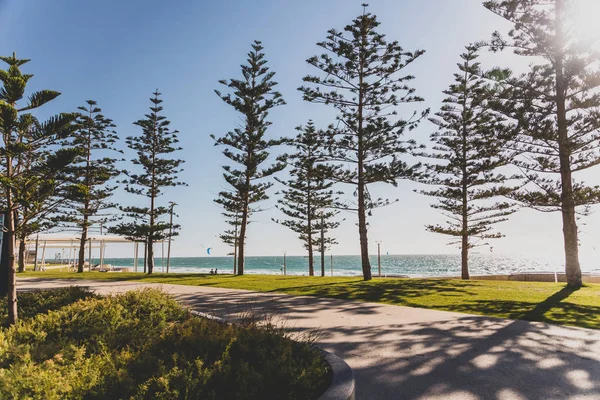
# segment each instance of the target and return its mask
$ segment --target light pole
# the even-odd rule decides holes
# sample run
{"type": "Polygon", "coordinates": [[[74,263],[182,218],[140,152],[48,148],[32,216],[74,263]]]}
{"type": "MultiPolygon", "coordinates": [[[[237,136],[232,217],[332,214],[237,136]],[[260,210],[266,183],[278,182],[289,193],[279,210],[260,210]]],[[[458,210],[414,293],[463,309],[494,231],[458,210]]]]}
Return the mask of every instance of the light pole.
{"type": "Polygon", "coordinates": [[[382,242],[383,241],[376,241],[378,249],[378,276],[381,277],[381,259],[380,246],[382,242]]]}
{"type": "Polygon", "coordinates": [[[330,254],[330,264],[331,276],[333,276],[333,254],[330,254]]]}
{"type": "Polygon", "coordinates": [[[170,218],[169,233],[169,237],[167,253],[167,265],[166,272],[169,273],[170,263],[171,245],[172,237],[173,217],[173,210],[175,205],[177,205],[176,203],[171,201],[170,203],[169,201],[170,209],[170,218]]]}

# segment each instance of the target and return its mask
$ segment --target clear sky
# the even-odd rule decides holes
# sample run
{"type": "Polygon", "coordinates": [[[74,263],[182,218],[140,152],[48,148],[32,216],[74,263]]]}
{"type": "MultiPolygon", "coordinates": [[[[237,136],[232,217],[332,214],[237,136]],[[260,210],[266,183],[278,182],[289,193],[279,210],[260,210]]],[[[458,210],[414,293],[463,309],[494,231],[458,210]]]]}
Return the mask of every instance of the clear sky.
{"type": "MultiPolygon", "coordinates": [[[[44,108],[40,115],[73,110],[87,99],[96,100],[106,116],[115,120],[120,138],[140,133],[132,122],[143,117],[152,91],[157,88],[163,93],[165,114],[179,132],[183,149],[178,156],[186,160],[181,178],[190,186],[168,190],[161,201],[175,200],[182,230],[173,247],[173,256],[202,256],[206,247],[213,247],[213,255],[224,255],[230,250],[215,237],[225,228],[219,207],[212,201],[224,186],[219,166],[226,161],[208,135],[222,135],[239,123],[240,118],[214,94],[219,79],[238,77],[252,40],[261,40],[287,105],[272,111],[270,137],[294,134],[294,128],[312,118],[321,128],[331,121],[333,111],[324,106],[304,103],[297,89],[303,76],[312,72],[304,60],[321,52],[316,45],[330,28],[341,29],[363,11],[359,1],[337,0],[231,0],[211,1],[106,0],[102,1],[61,0],[0,0],[0,53],[33,60],[23,68],[26,73],[34,73],[30,89],[55,89],[64,95],[44,108]]],[[[489,38],[492,31],[506,29],[506,23],[488,11],[476,0],[371,0],[369,10],[380,18],[382,32],[408,50],[425,49],[427,53],[411,67],[417,93],[427,99],[423,104],[402,106],[399,111],[408,113],[428,107],[437,110],[443,97],[441,93],[451,82],[459,55],[468,43],[489,38]]],[[[444,222],[442,216],[428,206],[434,200],[412,192],[419,185],[400,181],[398,188],[375,185],[374,195],[401,199],[397,204],[375,211],[370,221],[370,252],[376,252],[375,240],[382,240],[383,251],[392,254],[450,253],[459,251],[446,245],[448,238],[424,231],[424,225],[444,222]]],[[[508,236],[493,243],[495,253],[561,254],[562,242],[560,215],[523,210],[498,227],[508,236]]],[[[295,234],[270,220],[278,215],[273,197],[262,205],[267,211],[256,215],[248,231],[247,255],[304,254],[302,247],[295,234]]],[[[358,237],[354,214],[346,214],[344,223],[335,233],[340,244],[333,248],[333,254],[359,254],[358,237]]],[[[582,222],[582,251],[594,256],[596,239],[600,233],[600,217],[596,213],[582,222]]],[[[511,60],[508,55],[485,54],[482,58],[485,67],[505,64],[511,60]]],[[[425,144],[435,126],[426,121],[412,136],[425,144]]],[[[114,199],[126,203],[134,201],[129,194],[117,192],[114,199]]],[[[585,178],[591,183],[600,184],[597,170],[585,178]]],[[[130,256],[130,249],[121,249],[109,256],[130,256]]]]}

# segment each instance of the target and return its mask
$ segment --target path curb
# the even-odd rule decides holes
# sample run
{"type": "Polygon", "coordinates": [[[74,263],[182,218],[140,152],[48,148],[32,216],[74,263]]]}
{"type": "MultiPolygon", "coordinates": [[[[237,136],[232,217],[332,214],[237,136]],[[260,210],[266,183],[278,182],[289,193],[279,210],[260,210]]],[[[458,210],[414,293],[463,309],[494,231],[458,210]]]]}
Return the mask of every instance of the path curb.
{"type": "Polygon", "coordinates": [[[324,394],[317,400],[355,400],[355,381],[354,374],[350,366],[341,358],[318,347],[316,347],[321,353],[326,362],[332,367],[332,379],[331,384],[324,394]]]}

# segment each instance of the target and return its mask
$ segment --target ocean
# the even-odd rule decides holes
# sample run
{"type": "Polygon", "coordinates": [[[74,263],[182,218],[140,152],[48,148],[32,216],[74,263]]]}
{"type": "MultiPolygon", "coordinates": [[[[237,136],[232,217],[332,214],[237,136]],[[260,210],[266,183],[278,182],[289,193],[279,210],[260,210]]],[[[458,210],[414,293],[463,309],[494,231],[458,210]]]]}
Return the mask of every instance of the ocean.
{"type": "MultiPolygon", "coordinates": [[[[460,275],[460,255],[381,255],[381,275],[406,275],[411,277],[456,276],[460,275]]],[[[482,275],[505,274],[516,272],[561,272],[565,270],[561,259],[548,259],[510,255],[475,253],[470,256],[469,267],[471,275],[482,275]]],[[[233,257],[208,257],[177,257],[171,259],[170,273],[207,273],[212,269],[218,269],[218,273],[233,273],[233,257]]],[[[325,261],[326,276],[357,276],[362,274],[360,255],[332,256],[327,255],[325,261]]],[[[272,256],[246,257],[245,274],[283,274],[283,256],[272,256]]],[[[308,275],[308,256],[286,256],[286,274],[291,275],[308,275]]],[[[119,267],[134,267],[133,258],[107,258],[104,263],[119,267]]],[[[582,272],[600,273],[600,266],[593,260],[582,260],[582,272]]],[[[155,272],[166,271],[166,261],[158,257],[155,261],[155,272]]],[[[378,274],[377,255],[370,257],[373,276],[378,274]]],[[[315,257],[315,274],[320,275],[321,266],[319,257],[315,257]]],[[[138,272],[144,269],[140,258],[138,272]]]]}

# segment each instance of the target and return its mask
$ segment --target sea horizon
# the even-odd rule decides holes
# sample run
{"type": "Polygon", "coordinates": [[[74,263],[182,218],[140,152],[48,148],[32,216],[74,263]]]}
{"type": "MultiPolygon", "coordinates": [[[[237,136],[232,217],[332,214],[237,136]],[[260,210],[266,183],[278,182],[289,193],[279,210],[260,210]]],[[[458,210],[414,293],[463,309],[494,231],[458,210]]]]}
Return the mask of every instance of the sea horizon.
{"type": "MultiPolygon", "coordinates": [[[[413,277],[454,276],[460,275],[460,254],[381,254],[381,275],[403,275],[413,277]]],[[[564,261],[557,258],[516,255],[472,253],[469,258],[469,267],[471,275],[496,275],[523,272],[564,272],[564,261]]],[[[171,257],[170,272],[177,273],[207,273],[216,269],[221,273],[233,273],[233,256],[200,256],[196,257],[171,257]]],[[[361,260],[360,255],[325,255],[325,274],[329,276],[362,276],[361,260]]],[[[284,256],[245,256],[245,274],[267,274],[276,275],[283,274],[284,256]]],[[[308,255],[285,255],[285,271],[287,275],[308,275],[308,255]]],[[[104,263],[123,268],[133,268],[134,258],[116,258],[106,257],[104,263]]],[[[600,269],[591,258],[582,260],[582,272],[600,273],[600,269]]],[[[167,258],[155,257],[154,272],[166,271],[167,258]]],[[[379,270],[376,254],[370,256],[372,274],[378,276],[379,270]]],[[[317,254],[314,258],[314,269],[316,276],[321,274],[321,257],[317,254]]],[[[143,271],[143,261],[141,257],[138,261],[138,272],[143,271]]],[[[92,263],[98,263],[99,259],[93,258],[92,263]]]]}

